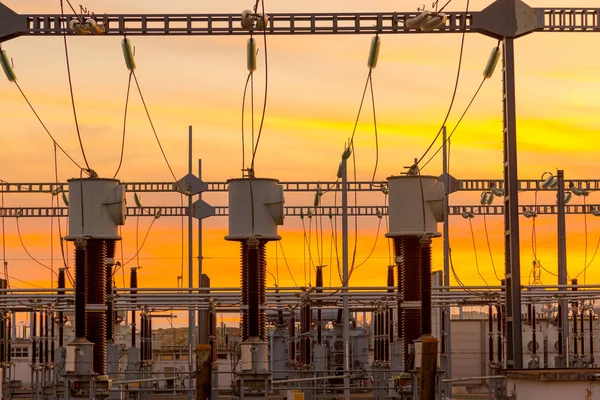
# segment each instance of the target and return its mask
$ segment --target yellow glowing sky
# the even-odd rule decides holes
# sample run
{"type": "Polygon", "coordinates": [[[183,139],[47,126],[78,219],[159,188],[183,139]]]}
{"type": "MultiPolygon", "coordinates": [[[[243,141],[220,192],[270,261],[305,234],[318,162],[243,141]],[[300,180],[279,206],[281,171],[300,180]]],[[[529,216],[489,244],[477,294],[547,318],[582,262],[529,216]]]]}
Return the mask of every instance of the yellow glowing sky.
{"type": "MultiPolygon", "coordinates": [[[[269,101],[263,137],[256,162],[257,175],[288,180],[334,180],[341,151],[351,132],[367,71],[366,60],[371,36],[269,37],[269,101]]],[[[165,150],[179,178],[187,172],[187,126],[194,125],[194,159],[203,158],[204,180],[219,181],[240,176],[241,158],[240,131],[242,90],[246,78],[245,37],[133,37],[140,82],[165,150]]],[[[598,36],[590,33],[536,33],[516,41],[517,96],[520,178],[537,178],[546,170],[565,169],[567,178],[597,178],[600,122],[597,117],[600,106],[600,53],[596,50],[598,36]]],[[[457,67],[460,34],[439,35],[384,35],[379,63],[373,74],[380,144],[379,180],[400,172],[424,151],[439,127],[450,100],[457,67]]],[[[92,168],[105,176],[112,176],[118,162],[127,76],[118,38],[75,37],[69,41],[76,100],[85,148],[92,168]]],[[[56,138],[77,160],[81,160],[70,105],[62,38],[18,38],[2,45],[13,59],[21,85],[56,138]]],[[[10,182],[50,182],[54,178],[52,145],[13,85],[0,78],[0,178],[10,182]]],[[[486,84],[452,141],[452,175],[461,178],[496,178],[502,175],[502,128],[501,75],[499,70],[486,84]]],[[[170,175],[162,159],[137,94],[133,91],[130,107],[124,165],[118,178],[126,181],[170,181],[170,175]]],[[[181,266],[181,220],[164,218],[157,221],[141,254],[141,286],[176,286],[181,266]]],[[[224,242],[226,219],[212,218],[204,223],[204,272],[211,276],[213,287],[238,285],[238,244],[224,242]]],[[[97,13],[140,12],[239,12],[251,6],[251,1],[88,0],[85,4],[97,13]]],[[[449,127],[453,126],[481,80],[481,71],[496,40],[470,33],[466,38],[462,76],[449,127]]],[[[384,11],[413,11],[424,2],[420,1],[266,1],[267,12],[384,11]]],[[[7,258],[11,277],[46,286],[49,273],[28,259],[19,241],[14,219],[6,219],[7,258]]],[[[454,216],[451,231],[454,263],[461,278],[466,284],[483,284],[475,269],[475,259],[468,222],[454,216]]],[[[305,284],[304,269],[313,270],[304,247],[301,221],[289,217],[281,231],[289,266],[298,284],[305,284]]],[[[373,170],[375,150],[370,105],[368,101],[356,135],[358,179],[369,180],[373,170]]],[[[353,275],[352,285],[384,285],[388,261],[384,222],[373,256],[353,275]]],[[[50,266],[50,220],[23,219],[20,224],[25,245],[34,256],[50,266]]],[[[585,256],[583,217],[568,217],[569,272],[572,278],[583,268],[585,256]]],[[[547,269],[556,271],[555,218],[538,217],[538,255],[547,269]]],[[[496,283],[486,243],[482,216],[473,220],[480,271],[488,283],[496,283]]],[[[502,217],[488,217],[488,227],[496,270],[503,271],[502,217]]],[[[4,0],[5,4],[21,13],[58,13],[58,1],[4,0]]],[[[360,218],[357,260],[363,261],[373,246],[377,220],[360,218]]],[[[531,262],[531,220],[521,220],[522,280],[527,283],[531,262]]],[[[269,245],[269,271],[279,276],[280,286],[293,283],[279,252],[269,245]]],[[[51,195],[11,196],[5,196],[6,206],[50,206],[51,195]]],[[[598,6],[595,0],[529,0],[530,6],[598,6]]],[[[123,230],[125,260],[135,254],[135,220],[131,218],[123,230]]],[[[588,222],[588,261],[596,248],[600,222],[590,215],[588,222]]],[[[178,195],[143,195],[144,205],[179,204],[178,195]]],[[[260,56],[256,84],[256,109],[261,109],[265,64],[260,56]]],[[[59,176],[62,181],[79,174],[63,155],[59,155],[59,176]]],[[[330,224],[324,219],[324,263],[330,265],[330,224]]],[[[477,204],[480,193],[454,195],[453,204],[477,204]]],[[[287,197],[287,204],[311,205],[312,194],[287,197]]],[[[383,194],[360,196],[359,204],[384,204],[383,194]]],[[[441,240],[435,243],[434,268],[442,268],[441,240]]],[[[597,282],[599,257],[588,271],[587,282],[597,282]]],[[[224,195],[204,195],[211,204],[226,204],[224,195]]],[[[424,171],[435,176],[441,172],[441,158],[424,171]]],[[[59,249],[55,224],[54,267],[59,267],[59,249]]],[[[465,10],[465,0],[454,0],[449,10],[465,10]]],[[[490,0],[472,0],[471,9],[485,8],[490,0]]],[[[533,194],[521,194],[521,204],[532,204],[533,194]]],[[[150,219],[140,220],[140,236],[145,234],[150,219]]],[[[552,195],[540,197],[539,203],[553,203],[552,195]]],[[[543,272],[543,283],[552,283],[555,279],[543,272]]],[[[316,257],[313,220],[312,255],[316,257]]],[[[332,284],[340,283],[334,269],[332,284]]],[[[587,202],[600,202],[594,193],[587,202]]],[[[333,203],[331,193],[323,201],[333,203]]]]}

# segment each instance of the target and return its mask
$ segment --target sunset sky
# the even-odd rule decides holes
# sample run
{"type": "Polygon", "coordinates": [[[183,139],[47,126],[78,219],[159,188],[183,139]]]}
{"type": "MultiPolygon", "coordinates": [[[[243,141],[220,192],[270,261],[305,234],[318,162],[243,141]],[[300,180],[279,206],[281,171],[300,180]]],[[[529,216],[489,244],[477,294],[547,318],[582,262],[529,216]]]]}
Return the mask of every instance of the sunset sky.
{"type": "MultiPolygon", "coordinates": [[[[350,136],[366,77],[370,35],[340,36],[274,36],[268,38],[269,95],[264,130],[256,161],[256,175],[283,180],[333,181],[343,147],[350,136]]],[[[246,75],[246,37],[134,37],[138,77],[161,141],[178,179],[187,173],[187,126],[194,126],[194,159],[202,158],[205,181],[223,181],[241,175],[241,102],[246,75]]],[[[535,33],[516,41],[519,178],[537,179],[546,171],[564,169],[567,178],[597,178],[600,122],[600,53],[596,50],[599,36],[589,33],[535,33]]],[[[455,81],[461,34],[427,35],[383,35],[379,64],[373,72],[380,150],[377,180],[399,173],[425,150],[439,128],[448,107],[455,81]]],[[[83,140],[90,166],[102,176],[111,178],[118,164],[128,72],[123,61],[119,37],[73,37],[68,39],[76,102],[83,140]]],[[[82,161],[71,109],[62,38],[23,37],[2,43],[14,63],[19,83],[57,140],[78,162],[82,161]]],[[[0,179],[10,182],[50,182],[54,180],[53,146],[15,86],[0,76],[0,179]]],[[[458,179],[502,177],[502,117],[501,68],[488,81],[452,140],[451,173],[458,179]]],[[[132,88],[123,167],[118,177],[124,181],[171,181],[136,91],[132,88]]],[[[181,267],[181,219],[163,217],[154,224],[141,255],[140,286],[176,286],[181,267]]],[[[88,0],[83,4],[97,13],[239,13],[253,5],[253,1],[227,0],[216,1],[88,0]]],[[[213,286],[230,286],[239,284],[239,244],[224,242],[227,227],[225,218],[211,218],[204,222],[204,272],[211,276],[213,286]]],[[[476,34],[466,35],[463,65],[455,106],[447,125],[452,129],[482,79],[482,71],[496,40],[476,34]]],[[[332,0],[325,2],[265,1],[267,12],[415,11],[422,1],[380,1],[332,0]]],[[[586,238],[583,215],[567,217],[569,276],[576,277],[585,265],[585,241],[588,240],[587,261],[591,259],[599,239],[600,219],[588,216],[586,238]]],[[[14,218],[6,219],[6,254],[11,277],[46,287],[51,274],[29,259],[19,241],[14,218]]],[[[457,273],[465,284],[484,284],[477,273],[469,223],[459,216],[451,218],[451,244],[457,273]]],[[[289,218],[280,230],[289,266],[298,285],[305,285],[304,270],[313,273],[299,218],[289,218]]],[[[367,99],[355,139],[358,180],[370,180],[375,164],[375,145],[371,105],[367,99]]],[[[373,256],[354,274],[350,285],[384,285],[389,261],[384,220],[373,256]]],[[[24,244],[33,256],[50,267],[50,219],[23,219],[19,222],[24,244]]],[[[550,215],[537,218],[538,256],[547,270],[556,271],[556,218],[550,215]]],[[[496,283],[485,236],[483,216],[474,218],[473,223],[480,272],[490,285],[496,283]]],[[[373,248],[378,221],[374,218],[359,218],[357,263],[361,263],[373,248]]],[[[493,259],[499,275],[504,269],[502,217],[487,217],[493,259]]],[[[21,13],[59,13],[59,1],[3,0],[4,4],[21,13]]],[[[531,219],[521,219],[522,283],[527,284],[532,260],[531,219]]],[[[269,244],[269,271],[278,276],[281,287],[294,284],[278,249],[269,244]]],[[[265,79],[262,39],[258,41],[258,69],[255,76],[256,121],[260,117],[265,79]]],[[[51,206],[51,195],[4,196],[5,206],[51,206]]],[[[531,7],[597,6],[597,0],[529,0],[531,7]]],[[[135,255],[136,219],[130,218],[123,230],[125,260],[135,255]]],[[[143,195],[143,205],[179,205],[179,195],[143,195]]],[[[61,182],[80,173],[62,154],[57,157],[61,182]]],[[[330,265],[331,223],[323,219],[324,264],[330,265]]],[[[452,204],[479,204],[479,193],[458,193],[451,197],[452,204]]],[[[314,194],[287,194],[287,205],[312,205],[314,194]]],[[[359,205],[384,205],[384,194],[359,195],[359,205]]],[[[600,255],[588,269],[587,283],[599,282],[600,255]]],[[[435,240],[434,269],[442,268],[442,240],[435,240]]],[[[441,157],[436,158],[422,173],[436,176],[441,173],[441,157]]],[[[61,266],[56,220],[54,224],[54,268],[61,266]]],[[[204,199],[214,205],[226,205],[226,195],[205,194],[204,199]]],[[[454,0],[447,10],[464,12],[466,0],[454,0]]],[[[314,263],[318,263],[313,218],[311,240],[314,263]]],[[[490,0],[471,0],[471,10],[481,10],[490,0]]],[[[520,204],[533,204],[533,193],[521,193],[520,204]]],[[[553,204],[554,194],[539,195],[539,204],[553,204]]],[[[142,217],[139,230],[141,240],[151,220],[142,217]]],[[[555,278],[543,271],[542,282],[555,283],[555,278]]],[[[590,194],[588,204],[600,203],[596,193],[590,194]]],[[[324,203],[333,204],[332,193],[325,195],[324,203]]],[[[340,284],[334,268],[332,284],[340,284]]],[[[13,286],[28,287],[25,283],[12,281],[13,286]]],[[[249,133],[250,110],[245,116],[249,133]]],[[[183,279],[187,283],[187,261],[183,279]]],[[[123,287],[121,274],[116,283],[123,287]]],[[[128,285],[128,267],[124,279],[128,285]]]]}

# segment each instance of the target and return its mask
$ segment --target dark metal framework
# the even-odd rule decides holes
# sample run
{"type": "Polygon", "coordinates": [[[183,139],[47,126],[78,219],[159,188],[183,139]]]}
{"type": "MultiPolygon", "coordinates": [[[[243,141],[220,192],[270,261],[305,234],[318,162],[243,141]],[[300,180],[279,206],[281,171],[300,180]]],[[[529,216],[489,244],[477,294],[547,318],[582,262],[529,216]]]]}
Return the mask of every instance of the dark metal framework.
{"type": "MultiPolygon", "coordinates": [[[[535,32],[600,32],[600,8],[531,8],[520,0],[495,0],[482,11],[469,13],[457,12],[448,12],[449,18],[445,25],[430,33],[444,33],[476,32],[502,40],[503,51],[504,154],[505,208],[505,265],[507,281],[507,364],[509,368],[522,368],[522,361],[520,265],[517,168],[514,39],[535,32]]],[[[266,31],[268,35],[350,34],[407,34],[428,33],[415,29],[410,29],[405,26],[406,19],[416,16],[415,12],[395,12],[391,13],[324,13],[274,14],[269,16],[269,23],[266,31]]],[[[141,35],[153,36],[164,35],[247,35],[250,31],[241,28],[241,14],[203,14],[177,15],[167,14],[145,15],[140,14],[118,15],[104,14],[93,17],[99,22],[103,22],[107,28],[106,36],[141,35]]],[[[0,42],[21,36],[53,36],[63,34],[63,17],[59,15],[19,15],[0,3],[0,42]]],[[[69,21],[77,16],[64,16],[69,21]]]]}

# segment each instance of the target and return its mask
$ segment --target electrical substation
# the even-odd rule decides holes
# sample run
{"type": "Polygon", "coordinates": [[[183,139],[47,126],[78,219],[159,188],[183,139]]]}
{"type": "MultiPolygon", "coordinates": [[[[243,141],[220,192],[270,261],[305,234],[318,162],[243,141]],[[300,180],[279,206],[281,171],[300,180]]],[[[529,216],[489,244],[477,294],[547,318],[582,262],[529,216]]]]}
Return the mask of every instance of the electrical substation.
{"type": "MultiPolygon", "coordinates": [[[[267,13],[262,0],[249,9],[231,14],[111,14],[109,9],[97,14],[74,10],[68,0],[61,14],[19,14],[0,3],[1,65],[9,83],[14,85],[54,144],[77,167],[68,182],[0,182],[2,228],[7,221],[37,218],[67,222],[67,232],[60,232],[60,246],[73,249],[49,286],[24,289],[10,287],[7,259],[0,285],[0,364],[2,399],[307,399],[445,400],[454,399],[599,399],[600,285],[584,284],[567,274],[566,218],[571,215],[600,216],[600,204],[585,202],[590,193],[600,190],[600,180],[566,179],[564,170],[541,171],[538,179],[518,179],[515,42],[524,35],[557,32],[599,33],[600,8],[532,8],[520,0],[495,0],[480,11],[449,11],[453,0],[424,9],[384,13],[267,13]],[[188,172],[183,178],[175,175],[162,147],[136,75],[134,43],[137,36],[248,36],[246,47],[246,91],[267,58],[267,39],[276,35],[372,35],[367,61],[368,73],[358,116],[378,63],[382,39],[389,35],[463,35],[476,33],[491,37],[494,43],[479,86],[462,118],[486,81],[496,73],[502,75],[503,129],[503,179],[460,179],[448,173],[449,134],[444,123],[426,152],[405,168],[383,172],[388,178],[376,180],[377,164],[371,181],[349,180],[356,129],[340,149],[338,171],[327,171],[327,181],[283,181],[262,175],[255,166],[265,115],[264,107],[256,139],[253,121],[250,163],[244,158],[241,174],[221,182],[204,181],[201,161],[196,175],[192,169],[192,126],[189,130],[188,172]],[[119,37],[131,87],[138,91],[161,152],[173,178],[165,182],[123,182],[115,176],[101,175],[90,167],[81,143],[84,163],[78,163],[55,140],[18,81],[18,71],[8,53],[19,37],[34,36],[41,42],[54,37],[67,41],[73,36],[119,37]],[[127,267],[119,250],[127,217],[154,222],[161,217],[188,221],[188,282],[176,287],[147,287],[140,267],[127,267]],[[330,222],[341,286],[326,285],[322,258],[308,273],[314,285],[268,286],[269,250],[284,252],[279,228],[291,219],[330,222]],[[453,219],[471,220],[504,215],[504,268],[494,285],[468,286],[462,283],[453,266],[449,229],[453,219]],[[387,222],[380,238],[390,243],[390,262],[377,287],[352,281],[356,256],[349,239],[352,222],[369,218],[387,222]],[[540,215],[556,216],[557,285],[541,284],[542,262],[535,255],[528,285],[521,281],[520,221],[533,222],[540,215]],[[202,220],[228,218],[226,241],[239,243],[239,280],[230,287],[214,287],[202,269],[202,220]],[[166,345],[156,338],[153,322],[173,317],[173,312],[187,315],[186,345],[166,345]],[[4,198],[51,193],[53,206],[4,206],[4,198]],[[181,195],[181,204],[143,205],[141,194],[169,193],[181,195]],[[426,175],[423,169],[441,151],[443,175],[426,175]],[[116,287],[115,271],[130,268],[129,287],[116,287]],[[202,194],[226,194],[227,204],[208,204],[202,194]],[[361,199],[370,194],[384,195],[386,206],[371,205],[361,199]],[[223,314],[239,316],[238,331],[218,320],[223,314]],[[453,204],[448,200],[456,193],[472,196],[470,204],[453,204]],[[556,194],[556,201],[537,205],[537,193],[556,194]],[[520,204],[519,195],[525,192],[536,194],[536,204],[520,204]],[[300,205],[292,198],[315,195],[313,204],[300,205]],[[197,250],[199,270],[193,270],[193,253],[197,250]],[[199,225],[197,242],[192,236],[194,222],[199,225]],[[435,241],[443,247],[443,252],[433,251],[435,241]],[[444,264],[441,271],[434,270],[433,263],[444,264]]],[[[403,163],[413,158],[400,153],[403,163]]]]}

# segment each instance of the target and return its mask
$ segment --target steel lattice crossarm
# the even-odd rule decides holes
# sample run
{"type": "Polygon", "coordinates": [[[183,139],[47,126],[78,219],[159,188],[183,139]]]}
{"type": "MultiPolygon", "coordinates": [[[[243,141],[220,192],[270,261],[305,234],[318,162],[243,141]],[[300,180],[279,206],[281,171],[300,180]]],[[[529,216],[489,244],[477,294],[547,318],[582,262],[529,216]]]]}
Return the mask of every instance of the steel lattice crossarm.
{"type": "MultiPolygon", "coordinates": [[[[68,217],[68,208],[64,207],[6,207],[0,209],[0,217],[28,218],[59,217],[68,217]]],[[[147,206],[143,207],[127,207],[126,213],[127,217],[179,217],[188,215],[188,208],[179,206],[147,206]]],[[[337,217],[342,215],[342,206],[321,206],[317,207],[297,206],[284,206],[285,216],[292,217],[310,217],[314,216],[337,217]]],[[[468,216],[469,212],[475,215],[504,215],[504,206],[498,205],[483,206],[479,205],[456,205],[450,207],[450,216],[468,216]]],[[[365,217],[383,216],[387,215],[387,206],[348,206],[348,215],[365,217]]],[[[520,214],[531,217],[530,211],[538,215],[550,215],[557,214],[558,209],[557,205],[521,205],[520,214]]],[[[592,204],[590,205],[566,205],[565,214],[600,214],[600,204],[592,204]]],[[[215,216],[223,217],[228,216],[228,206],[215,206],[215,216]]]]}
{"type": "MultiPolygon", "coordinates": [[[[68,192],[68,183],[13,183],[1,182],[0,187],[0,193],[15,194],[24,194],[68,192]]],[[[338,181],[321,182],[317,181],[293,181],[291,182],[280,182],[286,192],[315,192],[318,190],[336,192],[342,191],[342,184],[338,181]]],[[[163,192],[177,192],[177,184],[172,182],[123,182],[127,192],[143,193],[148,192],[158,193],[163,192]]],[[[457,180],[453,188],[457,191],[472,191],[476,192],[487,191],[493,187],[504,188],[504,181],[496,179],[466,179],[457,180]]],[[[348,190],[352,192],[376,192],[386,185],[385,181],[357,181],[348,183],[348,190]]],[[[591,191],[600,191],[600,179],[573,179],[564,181],[566,187],[577,187],[591,191]]],[[[525,179],[518,182],[519,191],[553,191],[542,187],[542,180],[525,179]]],[[[206,182],[208,187],[205,193],[216,192],[227,192],[228,188],[227,182],[206,182]]]]}
{"type": "MultiPolygon", "coordinates": [[[[241,12],[230,14],[128,14],[68,15],[62,16],[58,14],[17,14],[0,2],[0,42],[21,36],[50,36],[63,34],[62,22],[77,18],[86,19],[90,17],[107,27],[106,35],[146,35],[150,36],[167,35],[248,35],[249,30],[241,27],[241,12]]],[[[417,29],[406,27],[406,20],[414,17],[419,13],[415,12],[343,13],[276,13],[268,15],[267,35],[347,34],[372,34],[427,33],[417,29]]],[[[595,32],[600,30],[600,8],[530,8],[526,5],[528,13],[524,21],[519,21],[518,35],[539,31],[554,32],[574,31],[579,32],[595,32]]],[[[478,12],[446,12],[448,19],[445,25],[435,30],[436,33],[476,32],[496,37],[500,32],[488,23],[502,10],[492,6],[478,12]]]]}

